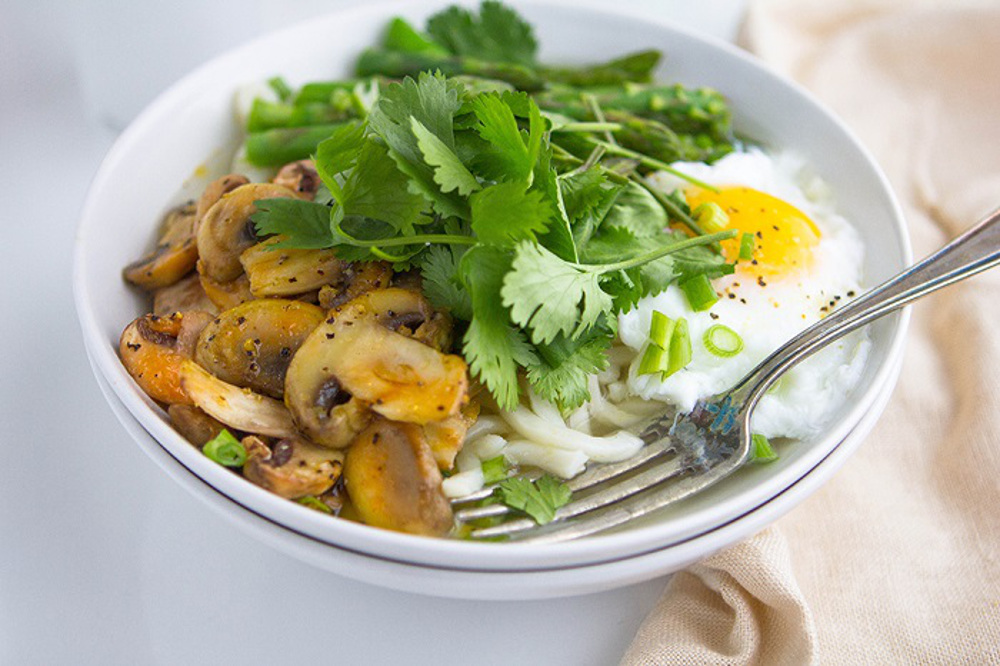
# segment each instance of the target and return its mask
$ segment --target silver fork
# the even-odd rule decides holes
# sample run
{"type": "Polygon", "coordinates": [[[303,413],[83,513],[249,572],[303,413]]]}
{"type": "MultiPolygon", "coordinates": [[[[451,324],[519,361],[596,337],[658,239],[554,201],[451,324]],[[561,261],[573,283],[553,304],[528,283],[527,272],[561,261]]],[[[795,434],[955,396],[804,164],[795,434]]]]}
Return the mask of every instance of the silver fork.
{"type": "MultiPolygon", "coordinates": [[[[850,302],[807,329],[776,350],[730,390],[697,403],[692,411],[683,415],[665,414],[658,416],[639,430],[645,445],[635,457],[619,463],[593,464],[582,474],[566,482],[574,494],[574,500],[557,510],[554,521],[542,527],[530,518],[511,518],[497,525],[472,530],[469,537],[477,539],[504,537],[532,543],[565,541],[607,530],[631,521],[704,490],[733,473],[752,457],[751,415],[760,398],[782,374],[808,356],[858,328],[939,289],[1000,264],[1000,208],[935,253],[850,302]]],[[[492,495],[491,487],[453,501],[457,521],[464,523],[507,516],[512,511],[502,504],[472,505],[492,495]]]]}

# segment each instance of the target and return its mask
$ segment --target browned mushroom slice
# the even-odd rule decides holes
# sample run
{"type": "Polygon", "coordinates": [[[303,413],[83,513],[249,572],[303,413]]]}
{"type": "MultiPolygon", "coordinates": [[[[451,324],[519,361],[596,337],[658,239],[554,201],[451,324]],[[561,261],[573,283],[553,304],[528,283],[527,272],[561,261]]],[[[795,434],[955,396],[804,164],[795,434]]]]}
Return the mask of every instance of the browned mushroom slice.
{"type": "Polygon", "coordinates": [[[285,438],[277,441],[271,449],[257,437],[250,436],[242,439],[248,455],[242,474],[250,481],[282,497],[294,499],[310,495],[319,495],[329,490],[340,477],[343,466],[343,456],[341,452],[314,445],[298,438],[285,438]]]}
{"type": "Polygon", "coordinates": [[[241,253],[258,241],[250,217],[256,212],[255,201],[272,198],[295,198],[295,193],[285,187],[270,183],[250,183],[239,187],[225,194],[207,210],[198,225],[197,238],[197,248],[200,259],[198,268],[201,273],[217,283],[226,283],[237,279],[244,271],[239,259],[241,253]]]}
{"type": "Polygon", "coordinates": [[[331,309],[342,305],[367,292],[388,287],[392,279],[393,273],[390,265],[385,262],[357,262],[349,265],[343,273],[338,283],[321,288],[319,294],[319,304],[326,309],[331,309]]]}
{"type": "Polygon", "coordinates": [[[201,283],[198,273],[192,273],[175,284],[158,289],[154,292],[153,309],[154,314],[164,316],[177,312],[182,312],[195,310],[215,314],[219,311],[215,303],[209,299],[201,283]]]}
{"type": "Polygon", "coordinates": [[[200,331],[211,319],[211,314],[197,312],[183,313],[178,312],[168,316],[146,315],[131,322],[122,333],[119,344],[119,352],[123,365],[144,392],[155,400],[170,404],[190,404],[190,400],[181,388],[180,369],[182,362],[192,356],[195,342],[200,331]]]}
{"type": "Polygon", "coordinates": [[[243,252],[240,261],[249,279],[251,293],[256,297],[293,296],[312,291],[338,280],[346,264],[337,258],[332,250],[272,248],[273,245],[281,241],[283,237],[275,236],[253,246],[243,252]]]}
{"type": "Polygon", "coordinates": [[[243,303],[222,313],[204,328],[198,340],[194,357],[197,363],[223,381],[280,399],[284,394],[285,374],[293,355],[311,331],[325,319],[325,313],[319,306],[288,299],[261,299],[243,303]]]}
{"type": "Polygon", "coordinates": [[[199,448],[219,434],[224,428],[223,424],[193,405],[179,404],[171,404],[168,409],[168,413],[172,425],[186,440],[199,448]]]}
{"type": "Polygon", "coordinates": [[[281,168],[272,180],[276,184],[282,185],[295,192],[302,198],[310,201],[314,199],[321,182],[313,160],[301,160],[287,164],[281,168]]]}
{"type": "Polygon", "coordinates": [[[254,297],[250,290],[249,278],[244,273],[231,282],[220,283],[212,279],[202,272],[200,260],[198,266],[198,273],[199,281],[208,298],[216,307],[220,311],[224,311],[243,303],[254,299],[254,297]]]}
{"type": "Polygon", "coordinates": [[[396,423],[379,418],[358,437],[347,452],[344,471],[345,485],[353,505],[366,524],[378,527],[415,534],[440,536],[449,532],[454,524],[450,504],[441,491],[442,477],[421,427],[411,424],[396,423]]]}
{"type": "Polygon", "coordinates": [[[171,210],[167,215],[163,225],[164,231],[156,247],[141,259],[127,266],[123,272],[125,279],[134,284],[148,290],[158,289],[176,283],[193,269],[198,258],[198,250],[195,240],[195,205],[187,204],[171,210]]]}
{"type": "Polygon", "coordinates": [[[302,363],[296,366],[293,379],[288,378],[294,373],[290,364],[285,384],[285,402],[298,428],[314,442],[332,448],[344,448],[350,445],[356,436],[370,423],[372,416],[367,403],[354,397],[342,388],[336,378],[330,376],[327,367],[302,363]]]}
{"type": "Polygon", "coordinates": [[[184,360],[180,367],[180,386],[192,403],[219,421],[234,429],[274,437],[297,437],[298,433],[287,410],[282,402],[227,383],[215,377],[192,360],[184,360]]]}
{"type": "Polygon", "coordinates": [[[226,194],[241,186],[250,183],[249,179],[242,175],[236,174],[227,174],[211,182],[203,191],[197,203],[196,212],[196,219],[201,220],[209,209],[226,194]]]}
{"type": "Polygon", "coordinates": [[[373,307],[382,297],[370,298],[365,295],[338,309],[310,334],[293,358],[286,377],[285,400],[297,421],[303,423],[315,409],[317,397],[332,387],[335,395],[344,392],[371,405],[372,410],[392,420],[422,424],[443,420],[457,413],[467,400],[468,381],[466,364],[460,357],[442,353],[425,344],[387,328],[379,320],[391,323],[394,312],[373,307]]]}
{"type": "Polygon", "coordinates": [[[443,350],[450,347],[452,323],[451,319],[446,313],[435,311],[423,295],[417,292],[400,288],[389,288],[367,292],[358,298],[357,302],[362,304],[375,316],[379,323],[391,330],[415,339],[436,349],[443,350]]]}
{"type": "Polygon", "coordinates": [[[423,426],[424,434],[436,462],[440,469],[449,470],[453,468],[456,456],[463,446],[468,429],[475,423],[479,413],[479,404],[471,401],[460,413],[442,421],[429,423],[423,426]]]}

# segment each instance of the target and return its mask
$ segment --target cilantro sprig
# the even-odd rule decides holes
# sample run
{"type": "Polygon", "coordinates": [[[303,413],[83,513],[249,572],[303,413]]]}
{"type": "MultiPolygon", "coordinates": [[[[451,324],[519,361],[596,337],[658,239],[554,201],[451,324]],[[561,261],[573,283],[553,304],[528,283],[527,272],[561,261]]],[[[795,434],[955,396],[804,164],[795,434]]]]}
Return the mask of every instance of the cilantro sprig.
{"type": "Polygon", "coordinates": [[[358,73],[402,78],[387,85],[367,80],[308,85],[292,99],[320,105],[324,94],[349,117],[310,152],[326,193],[313,202],[277,198],[260,201],[253,219],[259,234],[281,236],[272,247],[331,248],[345,261],[391,261],[397,269],[420,268],[425,295],[435,306],[449,310],[463,333],[458,345],[472,372],[504,410],[519,404],[522,376],[537,394],[570,411],[589,399],[587,377],[605,368],[618,314],[682,277],[720,275],[733,270],[716,251],[717,242],[738,232],[701,233],[680,195],[658,191],[645,175],[676,159],[708,159],[731,150],[727,109],[711,91],[685,96],[675,88],[644,84],[656,59],[643,55],[589,68],[551,69],[536,62],[537,45],[529,25],[500,3],[484,2],[479,13],[454,7],[431,18],[424,34],[401,19],[393,20],[382,48],[363,54],[358,73]],[[689,227],[694,236],[671,229],[671,224],[689,227]],[[373,73],[374,60],[392,59],[373,73]],[[607,85],[630,81],[624,90],[607,85]]]}
{"type": "Polygon", "coordinates": [[[517,476],[500,481],[495,491],[502,502],[511,508],[519,510],[531,517],[540,525],[547,524],[553,520],[558,509],[568,503],[571,497],[571,491],[566,485],[547,473],[534,482],[517,476]]]}

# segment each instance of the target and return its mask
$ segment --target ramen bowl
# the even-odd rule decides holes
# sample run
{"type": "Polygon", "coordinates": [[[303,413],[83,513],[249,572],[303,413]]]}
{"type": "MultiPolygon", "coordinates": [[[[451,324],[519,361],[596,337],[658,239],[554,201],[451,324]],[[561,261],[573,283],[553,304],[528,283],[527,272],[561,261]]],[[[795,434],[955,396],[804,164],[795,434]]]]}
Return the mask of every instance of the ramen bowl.
{"type": "MultiPolygon", "coordinates": [[[[173,205],[195,196],[211,179],[225,172],[242,135],[233,113],[236,89],[280,74],[293,85],[348,76],[360,51],[377,40],[391,16],[402,15],[419,25],[445,3],[407,2],[356,7],[269,34],[208,62],[162,93],[121,135],[97,172],[83,210],[75,249],[74,290],[85,345],[98,380],[116,414],[141,447],[172,478],[217,513],[274,547],[340,574],[409,591],[477,598],[534,598],[587,592],[636,582],[681,568],[766,526],[820,486],[862,441],[891,393],[900,361],[908,313],[895,314],[869,326],[871,348],[860,378],[819,436],[783,448],[780,459],[768,465],[752,465],[700,494],[616,532],[555,544],[484,543],[401,534],[331,517],[272,494],[211,461],[172,429],[164,411],[138,388],[119,361],[116,345],[124,325],[150,309],[147,299],[123,281],[120,269],[150,247],[160,216],[173,205]]],[[[767,148],[795,151],[831,187],[839,213],[854,223],[866,246],[865,283],[876,284],[909,264],[910,250],[899,206],[879,167],[847,128],[807,93],[736,48],[645,17],[554,3],[511,3],[535,27],[544,63],[596,62],[640,48],[658,48],[667,55],[656,74],[657,80],[715,87],[730,100],[736,130],[767,148]]]]}

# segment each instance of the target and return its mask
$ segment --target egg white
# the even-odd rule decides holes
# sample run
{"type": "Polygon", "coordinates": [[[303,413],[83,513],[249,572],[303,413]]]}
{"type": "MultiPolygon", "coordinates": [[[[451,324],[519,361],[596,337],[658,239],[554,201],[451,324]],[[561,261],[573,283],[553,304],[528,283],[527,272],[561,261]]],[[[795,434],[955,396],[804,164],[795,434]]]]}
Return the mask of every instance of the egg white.
{"type": "MultiPolygon", "coordinates": [[[[759,149],[730,154],[713,165],[680,162],[672,166],[712,186],[747,186],[783,200],[806,214],[821,232],[810,267],[761,279],[741,271],[712,282],[722,298],[706,312],[694,312],[676,285],[662,293],[642,299],[636,308],[619,316],[619,337],[624,344],[638,352],[629,369],[628,390],[644,399],[668,402],[682,411],[690,410],[698,400],[728,389],[780,345],[860,292],[864,247],[856,230],[833,210],[830,194],[819,179],[806,175],[802,161],[788,155],[770,156],[759,149]],[[637,370],[642,351],[648,339],[650,320],[654,309],[673,319],[684,317],[688,322],[692,344],[691,364],[664,380],[654,375],[638,376],[637,370]],[[710,354],[703,342],[706,330],[718,323],[739,333],[745,348],[736,356],[724,358],[710,354]]],[[[861,375],[870,345],[863,331],[846,338],[810,358],[785,375],[759,403],[752,425],[754,431],[766,436],[803,438],[816,434],[861,375]]],[[[663,172],[655,177],[659,185],[668,191],[688,184],[663,172]]]]}

